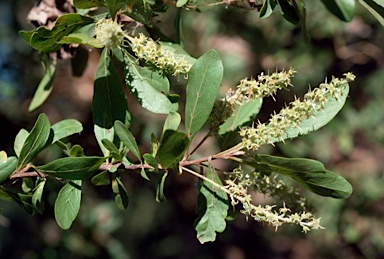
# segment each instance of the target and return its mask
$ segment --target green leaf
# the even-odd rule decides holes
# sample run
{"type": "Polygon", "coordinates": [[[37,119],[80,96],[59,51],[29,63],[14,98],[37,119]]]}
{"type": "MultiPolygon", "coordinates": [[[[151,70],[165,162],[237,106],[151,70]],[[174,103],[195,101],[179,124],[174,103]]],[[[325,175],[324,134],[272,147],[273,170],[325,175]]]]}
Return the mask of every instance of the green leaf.
{"type": "Polygon", "coordinates": [[[183,6],[189,1],[187,0],[177,0],[176,4],[176,8],[177,6],[178,8],[183,6]]]}
{"type": "Polygon", "coordinates": [[[192,67],[188,76],[188,84],[186,90],[186,97],[185,120],[186,130],[188,137],[192,139],[197,132],[202,128],[209,116],[213,107],[223,75],[223,66],[219,56],[215,50],[211,50],[199,58],[192,67]]]}
{"type": "Polygon", "coordinates": [[[67,13],[69,14],[64,14],[58,17],[52,30],[49,30],[42,26],[34,30],[32,35],[30,39],[30,43],[33,48],[42,52],[53,52],[60,48],[61,44],[57,43],[61,40],[61,38],[68,35],[73,32],[77,29],[84,26],[94,22],[92,18],[84,16],[74,13],[67,13]]]}
{"type": "Polygon", "coordinates": [[[19,158],[21,150],[29,134],[29,132],[27,130],[23,129],[21,129],[16,136],[14,144],[14,149],[15,153],[19,158]]]}
{"type": "Polygon", "coordinates": [[[150,23],[151,22],[152,12],[151,8],[148,8],[143,0],[130,0],[129,3],[131,7],[125,12],[123,13],[125,14],[132,18],[136,21],[146,25],[150,23]]]}
{"type": "Polygon", "coordinates": [[[376,19],[380,22],[383,27],[384,25],[384,1],[382,0],[360,0],[359,2],[368,10],[369,10],[376,19]]]}
{"type": "Polygon", "coordinates": [[[45,73],[38,86],[33,97],[28,109],[29,112],[33,112],[43,104],[49,96],[52,91],[53,87],[53,83],[56,70],[56,60],[50,59],[51,58],[46,58],[45,65],[44,64],[45,69],[45,73]]]}
{"type": "Polygon", "coordinates": [[[19,168],[25,165],[35,158],[37,154],[43,150],[50,136],[50,122],[45,114],[40,114],[34,126],[25,141],[20,151],[19,160],[19,168]]]}
{"type": "Polygon", "coordinates": [[[31,44],[31,40],[32,36],[33,35],[35,31],[28,31],[20,30],[18,33],[20,37],[24,40],[29,44],[31,44]]]}
{"type": "Polygon", "coordinates": [[[242,105],[235,107],[235,110],[231,117],[228,118],[219,128],[218,135],[222,135],[229,132],[234,131],[239,127],[252,120],[259,112],[262,104],[262,100],[261,98],[259,99],[254,99],[242,105]]]}
{"type": "Polygon", "coordinates": [[[260,11],[260,18],[266,18],[270,16],[274,9],[276,5],[276,4],[275,0],[266,0],[263,5],[260,11]]]}
{"type": "Polygon", "coordinates": [[[110,178],[110,173],[106,170],[105,170],[100,173],[95,175],[91,180],[92,183],[96,186],[109,185],[111,183],[110,178]]]}
{"type": "Polygon", "coordinates": [[[8,201],[9,202],[13,201],[12,197],[10,196],[12,195],[9,195],[8,191],[1,186],[0,187],[0,200],[8,201]]]}
{"type": "Polygon", "coordinates": [[[147,68],[143,68],[133,63],[126,58],[125,73],[125,81],[130,90],[132,94],[141,105],[144,108],[154,113],[165,114],[169,114],[170,112],[174,112],[178,110],[178,103],[173,103],[168,96],[169,92],[169,83],[168,79],[157,71],[153,71],[147,68]]]}
{"type": "Polygon", "coordinates": [[[1,161],[0,164],[0,184],[1,184],[6,181],[15,170],[17,166],[18,162],[18,160],[16,157],[12,156],[10,157],[8,157],[5,161],[1,161]]]}
{"type": "Polygon", "coordinates": [[[0,164],[4,162],[5,163],[6,162],[8,157],[6,152],[2,150],[1,152],[0,150],[0,164]]]}
{"type": "Polygon", "coordinates": [[[104,47],[103,43],[87,34],[83,33],[72,33],[68,35],[61,38],[62,39],[56,43],[63,44],[83,44],[92,47],[96,48],[100,48],[104,47]]]}
{"type": "Polygon", "coordinates": [[[113,192],[115,195],[115,201],[119,209],[123,210],[127,209],[127,208],[129,204],[129,198],[126,190],[123,183],[122,184],[121,178],[119,175],[113,174],[112,184],[112,188],[113,192]]]}
{"type": "Polygon", "coordinates": [[[6,193],[10,197],[16,202],[27,212],[32,215],[36,212],[35,211],[33,204],[32,206],[32,194],[30,193],[26,194],[20,193],[14,193],[10,191],[3,189],[6,193]]]}
{"type": "Polygon", "coordinates": [[[141,177],[148,181],[150,181],[150,179],[147,174],[145,169],[143,168],[141,168],[140,173],[141,177]]]}
{"type": "MultiPolygon", "coordinates": [[[[313,116],[301,122],[298,127],[289,128],[289,129],[285,131],[285,135],[283,136],[283,140],[290,139],[294,138],[301,135],[304,135],[317,130],[325,125],[333,119],[342,108],[344,105],[349,92],[349,86],[350,85],[346,84],[341,87],[343,87],[342,94],[338,101],[334,98],[329,99],[323,110],[313,112],[313,116]]],[[[282,141],[278,138],[272,138],[271,141],[273,143],[282,141]]]]}
{"type": "MultiPolygon", "coordinates": [[[[195,222],[195,228],[197,232],[197,237],[200,243],[213,242],[216,238],[216,232],[220,233],[224,231],[226,227],[225,219],[229,208],[227,193],[215,186],[210,182],[204,181],[199,190],[198,202],[197,207],[197,211],[198,217],[195,222]]],[[[207,173],[206,177],[214,182],[222,187],[222,183],[220,179],[214,169],[210,167],[207,173]]]]}
{"type": "Polygon", "coordinates": [[[164,132],[169,129],[172,130],[177,130],[181,122],[181,117],[179,113],[175,112],[170,112],[167,117],[163,127],[163,132],[164,132]]]}
{"type": "Polygon", "coordinates": [[[321,0],[328,10],[337,17],[341,20],[344,21],[348,22],[352,20],[354,15],[356,0],[321,0]]]}
{"type": "Polygon", "coordinates": [[[166,170],[158,179],[156,183],[156,201],[159,202],[166,202],[167,200],[164,194],[165,181],[168,175],[168,173],[166,170]]]}
{"type": "Polygon", "coordinates": [[[122,9],[126,6],[126,4],[130,2],[130,0],[105,0],[105,2],[108,8],[112,18],[114,19],[116,15],[116,13],[122,9]]]}
{"type": "Polygon", "coordinates": [[[158,162],[156,160],[151,154],[147,153],[143,155],[143,156],[145,163],[153,167],[154,169],[152,170],[157,171],[158,169],[158,162]]]}
{"type": "Polygon", "coordinates": [[[38,184],[38,185],[32,196],[32,203],[35,209],[40,213],[42,213],[44,209],[44,204],[42,201],[42,196],[46,181],[44,180],[38,184]]]}
{"type": "Polygon", "coordinates": [[[32,178],[27,177],[22,179],[22,186],[21,184],[22,190],[23,192],[27,193],[31,191],[32,191],[32,188],[33,190],[35,186],[34,185],[34,180],[33,182],[32,178]]]}
{"type": "Polygon", "coordinates": [[[309,159],[299,158],[286,158],[267,155],[255,155],[253,161],[249,164],[262,173],[275,173],[287,176],[299,182],[302,186],[319,195],[337,198],[348,198],[352,192],[352,186],[341,176],[325,169],[323,164],[318,161],[309,159]]]}
{"type": "Polygon", "coordinates": [[[88,9],[94,7],[102,6],[104,5],[104,1],[102,0],[73,0],[73,5],[77,8],[84,9],[88,9]]]}
{"type": "Polygon", "coordinates": [[[119,150],[118,149],[112,142],[107,139],[103,139],[102,142],[102,143],[105,147],[107,149],[110,151],[112,157],[119,162],[121,162],[123,159],[121,155],[119,150]]]}
{"type": "Polygon", "coordinates": [[[71,149],[69,153],[70,157],[80,157],[84,156],[84,152],[83,148],[79,145],[75,144],[77,145],[74,145],[71,149]]]}
{"type": "Polygon", "coordinates": [[[94,127],[96,138],[102,151],[105,156],[109,155],[108,151],[102,144],[102,139],[107,139],[113,143],[114,132],[113,125],[116,120],[121,121],[128,126],[130,121],[130,116],[125,93],[124,93],[122,85],[112,65],[111,60],[107,49],[104,49],[101,55],[99,63],[97,68],[94,85],[94,92],[92,104],[94,127]]]}
{"type": "Polygon", "coordinates": [[[279,5],[281,9],[281,12],[283,16],[285,19],[293,24],[299,24],[300,20],[300,16],[299,15],[295,9],[291,1],[289,0],[278,0],[279,5]]]}
{"type": "Polygon", "coordinates": [[[93,157],[70,157],[60,158],[53,161],[45,165],[40,166],[36,167],[38,171],[51,176],[56,177],[62,178],[70,180],[83,180],[89,178],[99,169],[100,165],[104,162],[106,158],[102,157],[93,157]]]}
{"type": "Polygon", "coordinates": [[[190,56],[190,54],[186,51],[184,49],[181,44],[179,44],[167,41],[159,41],[159,43],[164,50],[168,50],[176,54],[175,57],[182,57],[191,64],[193,65],[196,61],[197,59],[194,58],[190,56]]]}
{"type": "Polygon", "coordinates": [[[189,146],[190,141],[186,134],[176,131],[172,130],[168,130],[164,132],[162,137],[157,155],[160,163],[163,169],[170,168],[174,168],[180,162],[189,146]]]}
{"type": "Polygon", "coordinates": [[[74,119],[68,119],[55,123],[54,125],[50,126],[54,133],[54,137],[52,143],[54,143],[57,141],[77,133],[80,133],[83,129],[82,124],[78,121],[74,119]]]}
{"type": "Polygon", "coordinates": [[[70,181],[61,189],[55,202],[54,209],[55,218],[57,223],[62,229],[66,230],[70,228],[73,222],[76,218],[80,208],[81,196],[81,187],[82,183],[81,179],[76,181],[70,181]]]}
{"type": "Polygon", "coordinates": [[[124,124],[119,121],[116,121],[114,125],[115,130],[117,135],[124,145],[125,146],[130,150],[137,159],[141,162],[141,158],[139,149],[136,141],[134,137],[124,124]]]}

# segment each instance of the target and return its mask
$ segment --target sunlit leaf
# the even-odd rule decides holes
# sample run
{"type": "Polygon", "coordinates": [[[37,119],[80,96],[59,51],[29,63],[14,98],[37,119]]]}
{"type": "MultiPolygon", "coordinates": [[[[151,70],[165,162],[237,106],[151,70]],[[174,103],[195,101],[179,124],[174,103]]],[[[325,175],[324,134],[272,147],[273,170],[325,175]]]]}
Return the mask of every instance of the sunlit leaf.
{"type": "Polygon", "coordinates": [[[188,83],[186,91],[185,125],[188,137],[192,139],[196,133],[200,130],[207,120],[212,110],[223,75],[223,66],[220,58],[216,51],[212,50],[202,56],[195,62],[190,71],[188,77],[188,83]]]}
{"type": "Polygon", "coordinates": [[[19,158],[21,150],[24,144],[27,137],[28,137],[29,133],[27,130],[23,129],[21,129],[16,136],[14,144],[14,149],[15,153],[19,158]]]}
{"type": "Polygon", "coordinates": [[[52,131],[53,129],[54,137],[52,143],[53,143],[61,139],[65,138],[74,134],[79,133],[83,130],[82,124],[78,121],[74,119],[67,119],[58,122],[51,126],[52,131]]]}
{"type": "Polygon", "coordinates": [[[14,171],[16,168],[18,164],[18,160],[16,157],[12,156],[10,157],[9,157],[4,161],[0,162],[0,184],[7,180],[14,171]]]}
{"type": "Polygon", "coordinates": [[[169,129],[172,130],[177,130],[181,122],[181,117],[179,113],[175,112],[170,112],[168,115],[164,124],[163,131],[164,132],[169,129]]]}
{"type": "Polygon", "coordinates": [[[168,97],[169,91],[169,82],[167,78],[163,75],[159,74],[159,72],[151,70],[147,68],[143,68],[135,64],[128,59],[126,59],[125,72],[125,80],[127,85],[130,89],[133,95],[140,104],[144,108],[154,113],[166,114],[177,111],[178,107],[178,104],[168,97]]]}
{"type": "MultiPolygon", "coordinates": [[[[229,207],[227,194],[216,186],[209,182],[205,181],[200,185],[200,191],[198,199],[197,210],[198,217],[195,222],[195,228],[197,232],[197,237],[201,244],[215,241],[217,232],[221,233],[225,230],[226,226],[225,217],[226,219],[229,207]]],[[[222,187],[222,183],[220,179],[214,169],[210,167],[207,173],[206,177],[214,182],[222,187]]]]}
{"type": "MultiPolygon", "coordinates": [[[[301,122],[298,127],[293,127],[286,130],[284,135],[281,139],[291,139],[301,135],[305,135],[309,133],[317,130],[325,125],[333,119],[343,107],[348,96],[349,90],[349,84],[344,84],[342,89],[342,93],[339,99],[337,100],[334,98],[330,98],[323,109],[319,111],[315,111],[311,117],[301,122]]],[[[271,141],[273,143],[282,141],[278,138],[272,138],[271,141]]]]}

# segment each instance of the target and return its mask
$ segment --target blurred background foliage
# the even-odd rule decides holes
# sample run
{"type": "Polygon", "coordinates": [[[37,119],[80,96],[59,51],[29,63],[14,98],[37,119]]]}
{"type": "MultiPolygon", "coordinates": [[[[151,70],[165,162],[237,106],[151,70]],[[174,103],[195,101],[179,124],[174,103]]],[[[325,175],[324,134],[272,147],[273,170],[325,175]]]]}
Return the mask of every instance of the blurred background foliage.
{"type": "MultiPolygon", "coordinates": [[[[292,157],[305,157],[320,160],[329,169],[341,174],[353,184],[354,192],[348,200],[334,200],[307,194],[326,229],[303,235],[296,226],[284,226],[277,230],[245,219],[240,214],[229,223],[225,232],[219,235],[215,243],[199,245],[193,227],[197,194],[195,179],[187,175],[169,177],[166,187],[167,203],[159,204],[155,202],[155,177],[148,183],[137,175],[129,175],[125,182],[130,198],[128,211],[120,211],[114,203],[111,189],[104,187],[94,187],[89,183],[85,184],[80,215],[70,230],[64,232],[54,223],[53,204],[61,183],[50,181],[44,198],[46,207],[45,214],[31,217],[14,203],[0,201],[0,258],[196,258],[384,258],[384,189],[383,167],[384,154],[384,29],[362,6],[357,6],[355,18],[349,23],[342,22],[330,14],[319,1],[306,1],[308,43],[304,42],[300,28],[285,21],[276,9],[269,19],[260,19],[257,11],[217,5],[202,12],[182,10],[183,22],[187,51],[197,57],[214,47],[220,54],[226,67],[221,95],[229,88],[234,88],[242,78],[251,77],[263,72],[294,68],[298,71],[292,90],[280,92],[275,99],[266,99],[259,120],[267,120],[270,113],[282,107],[296,96],[301,97],[309,87],[315,87],[325,79],[351,71],[357,75],[357,80],[352,84],[349,98],[345,107],[330,124],[316,132],[262,151],[292,157]]],[[[0,98],[1,148],[12,154],[13,140],[20,128],[30,129],[39,113],[45,111],[52,123],[67,118],[76,118],[84,124],[84,133],[68,140],[82,145],[87,155],[100,154],[93,136],[91,108],[93,78],[99,55],[98,51],[90,51],[88,65],[82,77],[72,77],[70,60],[60,60],[52,94],[42,108],[32,113],[26,112],[33,93],[43,73],[38,54],[19,38],[17,30],[33,28],[26,21],[26,16],[35,1],[15,0],[2,0],[0,4],[0,98]]],[[[140,135],[143,149],[150,132],[161,130],[161,119],[143,111],[130,99],[131,113],[141,114],[132,123],[132,131],[140,135]]],[[[160,15],[155,19],[164,34],[175,37],[173,25],[174,9],[170,8],[169,12],[160,15]]],[[[48,150],[39,159],[45,162],[61,156],[60,150],[48,150]]],[[[183,78],[173,78],[173,84],[183,83],[183,78]]]]}

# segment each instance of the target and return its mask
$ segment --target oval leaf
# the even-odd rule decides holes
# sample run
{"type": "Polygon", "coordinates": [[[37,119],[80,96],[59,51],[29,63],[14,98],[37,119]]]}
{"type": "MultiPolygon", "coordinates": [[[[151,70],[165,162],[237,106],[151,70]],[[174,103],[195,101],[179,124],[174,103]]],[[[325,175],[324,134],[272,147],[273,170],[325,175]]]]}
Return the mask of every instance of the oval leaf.
{"type": "Polygon", "coordinates": [[[14,148],[15,154],[19,157],[20,157],[20,153],[23,146],[27,137],[28,137],[29,133],[27,130],[23,129],[21,129],[16,136],[14,144],[14,148]]]}
{"type": "Polygon", "coordinates": [[[82,124],[78,121],[74,119],[67,119],[56,123],[50,127],[53,131],[54,135],[52,143],[54,143],[59,140],[67,137],[74,134],[79,133],[83,130],[82,124]]]}
{"type": "MultiPolygon", "coordinates": [[[[226,223],[225,219],[229,208],[228,199],[227,193],[223,191],[215,186],[211,183],[204,181],[200,188],[200,192],[198,197],[198,201],[197,208],[198,217],[195,222],[195,228],[197,232],[197,237],[200,243],[211,242],[215,241],[216,237],[216,232],[220,233],[224,231],[226,227],[226,223]]],[[[213,168],[209,168],[208,172],[206,177],[221,186],[222,186],[222,182],[213,168]]]]}
{"type": "Polygon", "coordinates": [[[319,195],[335,198],[348,198],[352,192],[352,186],[343,177],[325,169],[322,163],[314,160],[299,158],[286,158],[267,155],[256,155],[253,161],[249,164],[262,173],[275,173],[287,176],[299,182],[302,186],[319,195]]]}
{"type": "Polygon", "coordinates": [[[54,209],[55,218],[58,225],[63,229],[69,229],[73,222],[76,218],[80,208],[81,196],[81,189],[82,181],[78,180],[76,181],[70,181],[61,189],[55,202],[54,209]]]}
{"type": "Polygon", "coordinates": [[[219,56],[215,50],[211,50],[202,56],[195,62],[190,71],[188,77],[188,84],[186,90],[186,98],[185,119],[186,131],[189,138],[193,138],[196,133],[200,130],[207,120],[212,110],[223,75],[223,65],[219,56]]]}
{"type": "Polygon", "coordinates": [[[49,163],[48,164],[36,167],[38,171],[51,176],[56,177],[62,178],[70,180],[81,180],[89,178],[99,169],[100,165],[104,162],[106,158],[102,157],[66,157],[64,158],[60,158],[49,163]]]}
{"type": "Polygon", "coordinates": [[[175,112],[170,112],[168,115],[164,124],[163,131],[164,132],[169,129],[172,130],[177,130],[181,122],[181,117],[179,113],[175,112]]]}

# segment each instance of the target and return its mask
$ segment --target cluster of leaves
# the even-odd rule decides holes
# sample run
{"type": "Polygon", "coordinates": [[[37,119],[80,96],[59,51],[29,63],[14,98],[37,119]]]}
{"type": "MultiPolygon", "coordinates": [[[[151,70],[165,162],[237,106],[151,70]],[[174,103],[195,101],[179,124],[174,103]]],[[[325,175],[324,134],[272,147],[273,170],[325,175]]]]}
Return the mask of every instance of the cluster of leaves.
{"type": "MultiPolygon", "coordinates": [[[[167,11],[167,5],[161,1],[85,0],[73,0],[78,12],[61,15],[51,30],[41,27],[31,31],[21,31],[20,36],[43,55],[46,73],[38,87],[29,109],[34,110],[41,106],[52,90],[52,84],[57,62],[48,58],[48,54],[56,51],[66,44],[83,44],[95,48],[103,48],[94,81],[94,92],[92,106],[95,135],[103,156],[86,156],[81,146],[62,142],[67,136],[82,132],[82,126],[78,121],[70,119],[51,125],[45,113],[40,115],[31,131],[21,130],[16,137],[14,148],[16,156],[8,156],[1,152],[0,177],[0,192],[2,198],[16,201],[30,213],[42,213],[44,209],[42,195],[48,178],[62,179],[66,182],[59,193],[55,203],[55,215],[57,223],[64,229],[70,228],[80,208],[82,181],[90,178],[94,186],[111,185],[118,208],[127,209],[129,201],[122,177],[127,171],[138,171],[145,180],[154,175],[158,177],[156,201],[165,201],[164,187],[167,176],[171,172],[192,174],[199,178],[198,217],[195,223],[198,238],[202,243],[215,240],[216,232],[224,232],[230,200],[248,204],[247,196],[233,191],[219,177],[221,171],[210,163],[216,159],[231,160],[252,168],[263,175],[277,174],[290,178],[316,194],[336,198],[346,198],[353,192],[350,184],[342,177],[325,169],[321,162],[305,159],[291,159],[255,154],[244,149],[242,143],[230,148],[222,146],[222,152],[191,161],[191,156],[207,138],[213,135],[221,140],[238,131],[240,127],[251,124],[261,108],[262,98],[257,98],[235,107],[230,117],[223,121],[215,135],[210,131],[197,146],[191,148],[192,141],[210,119],[224,72],[221,60],[217,52],[212,50],[195,59],[183,50],[181,28],[178,28],[179,42],[162,41],[165,37],[156,38],[159,51],[166,49],[190,63],[191,67],[186,73],[188,81],[186,86],[184,116],[179,113],[179,96],[171,93],[169,74],[136,53],[129,32],[123,32],[123,41],[116,47],[110,48],[95,35],[95,28],[106,19],[122,23],[127,22],[143,26],[149,35],[160,33],[152,23],[153,13],[167,11]],[[125,87],[120,81],[112,63],[112,56],[124,64],[125,82],[132,95],[144,109],[154,113],[167,115],[161,136],[151,135],[150,152],[142,154],[134,136],[130,131],[131,116],[124,91],[125,87]],[[42,165],[35,165],[35,159],[39,153],[51,145],[59,145],[67,156],[42,165]],[[208,167],[207,174],[197,173],[189,168],[193,166],[208,167]],[[22,178],[21,190],[13,191],[12,182],[22,178]],[[97,7],[107,12],[94,14],[88,9],[97,7]],[[127,157],[128,152],[134,156],[133,160],[127,157]]],[[[342,85],[342,94],[337,98],[329,98],[322,111],[318,111],[295,126],[288,128],[284,138],[280,138],[273,142],[288,140],[316,130],[328,123],[344,105],[349,89],[348,82],[342,85]]],[[[260,16],[267,17],[279,4],[285,19],[295,23],[300,23],[305,30],[305,7],[303,1],[267,0],[261,5],[260,16]]],[[[325,1],[328,9],[343,20],[348,21],[353,17],[354,1],[325,1]]],[[[176,1],[176,7],[207,6],[214,3],[197,3],[193,1],[176,1]]],[[[380,14],[382,6],[374,1],[364,1],[380,14]]],[[[178,14],[176,24],[180,25],[181,18],[178,14]]]]}

